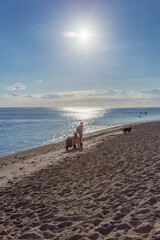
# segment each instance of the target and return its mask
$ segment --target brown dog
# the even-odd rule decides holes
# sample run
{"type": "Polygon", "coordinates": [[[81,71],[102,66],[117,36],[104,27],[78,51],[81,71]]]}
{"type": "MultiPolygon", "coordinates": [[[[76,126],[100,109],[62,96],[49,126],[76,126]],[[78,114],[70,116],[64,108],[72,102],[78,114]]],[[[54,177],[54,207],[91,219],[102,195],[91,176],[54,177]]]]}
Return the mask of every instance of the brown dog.
{"type": "Polygon", "coordinates": [[[123,131],[125,134],[126,132],[130,133],[132,128],[130,127],[126,128],[124,128],[123,131]]]}

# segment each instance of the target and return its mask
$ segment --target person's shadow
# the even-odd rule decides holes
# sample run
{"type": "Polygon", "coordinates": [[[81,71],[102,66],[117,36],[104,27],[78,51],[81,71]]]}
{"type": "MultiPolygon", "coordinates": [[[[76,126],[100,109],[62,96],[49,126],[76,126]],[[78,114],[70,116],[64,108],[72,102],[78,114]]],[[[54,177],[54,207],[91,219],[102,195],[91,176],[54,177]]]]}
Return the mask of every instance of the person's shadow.
{"type": "Polygon", "coordinates": [[[67,149],[66,151],[62,152],[66,154],[69,153],[82,152],[83,151],[83,147],[78,147],[80,148],[75,148],[67,149]]]}

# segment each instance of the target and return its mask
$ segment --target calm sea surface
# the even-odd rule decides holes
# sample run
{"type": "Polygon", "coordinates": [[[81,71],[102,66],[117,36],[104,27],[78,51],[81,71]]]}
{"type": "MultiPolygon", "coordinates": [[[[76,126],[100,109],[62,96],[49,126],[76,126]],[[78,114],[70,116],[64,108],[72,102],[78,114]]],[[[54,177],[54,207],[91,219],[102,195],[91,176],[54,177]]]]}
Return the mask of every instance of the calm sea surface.
{"type": "Polygon", "coordinates": [[[77,126],[79,125],[80,121],[84,121],[85,133],[86,133],[102,129],[106,127],[110,127],[123,124],[136,123],[140,122],[155,121],[160,120],[160,108],[133,108],[119,109],[77,108],[66,108],[62,109],[44,108],[0,108],[0,156],[4,156],[12,153],[32,148],[51,143],[64,139],[64,135],[67,136],[72,135],[77,126]]]}

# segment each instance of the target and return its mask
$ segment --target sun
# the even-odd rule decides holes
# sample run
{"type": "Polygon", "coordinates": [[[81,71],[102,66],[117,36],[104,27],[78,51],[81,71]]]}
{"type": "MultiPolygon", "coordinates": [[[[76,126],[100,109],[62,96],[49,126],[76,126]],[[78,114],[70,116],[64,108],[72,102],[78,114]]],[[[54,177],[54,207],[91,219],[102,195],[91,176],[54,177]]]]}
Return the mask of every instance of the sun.
{"type": "Polygon", "coordinates": [[[90,36],[89,32],[85,31],[81,31],[79,35],[80,39],[83,41],[88,41],[90,37],[90,36]]]}
{"type": "Polygon", "coordinates": [[[75,45],[78,49],[80,49],[82,48],[86,50],[89,49],[93,48],[94,44],[95,46],[96,40],[95,42],[96,38],[96,35],[92,28],[90,27],[85,27],[85,26],[81,28],[76,27],[75,30],[76,31],[70,31],[64,32],[64,36],[69,38],[72,39],[73,39],[72,44],[74,40],[75,45]]]}

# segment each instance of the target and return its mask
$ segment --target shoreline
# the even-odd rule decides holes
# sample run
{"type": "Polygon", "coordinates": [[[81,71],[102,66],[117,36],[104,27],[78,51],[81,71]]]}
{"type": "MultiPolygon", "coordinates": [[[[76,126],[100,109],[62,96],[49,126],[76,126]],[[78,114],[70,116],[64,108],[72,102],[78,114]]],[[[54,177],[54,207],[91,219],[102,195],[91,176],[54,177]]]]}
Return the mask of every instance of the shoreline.
{"type": "MultiPolygon", "coordinates": [[[[63,140],[58,139],[60,140],[55,140],[55,142],[47,144],[45,144],[35,147],[31,148],[16,152],[0,156],[0,160],[6,158],[11,157],[18,154],[23,154],[25,155],[31,151],[33,152],[39,150],[41,151],[41,149],[46,148],[50,149],[51,146],[55,146],[55,147],[65,142],[65,139],[63,140]]],[[[134,124],[125,124],[112,126],[106,127],[103,128],[98,130],[94,130],[90,132],[85,133],[83,138],[85,139],[88,136],[103,132],[103,131],[107,130],[111,130],[115,128],[119,128],[124,126],[127,125],[135,125],[136,123],[132,123],[134,124]]],[[[139,124],[140,124],[142,123],[137,123],[139,124]]],[[[43,153],[43,150],[42,151],[43,153]]]]}
{"type": "MultiPolygon", "coordinates": [[[[122,129],[127,125],[125,124],[111,127],[100,130],[96,130],[92,132],[84,134],[83,138],[84,144],[84,149],[79,148],[75,149],[71,148],[66,152],[65,146],[66,144],[64,139],[56,143],[54,143],[29,149],[11,154],[0,158],[0,187],[7,185],[8,182],[12,181],[18,181],[22,178],[42,169],[43,168],[53,164],[57,164],[59,161],[63,161],[65,157],[64,153],[65,154],[70,153],[75,154],[84,150],[88,150],[87,146],[89,141],[91,146],[95,144],[104,135],[105,137],[116,134],[123,134],[122,129]],[[54,155],[54,161],[53,158],[53,153],[54,155]],[[90,143],[93,142],[93,144],[90,143]]],[[[158,124],[160,121],[153,121],[155,122],[143,123],[137,123],[129,124],[130,127],[139,126],[149,124],[158,124]]]]}
{"type": "Polygon", "coordinates": [[[86,145],[88,141],[94,141],[96,144],[96,138],[100,136],[106,135],[117,131],[121,131],[122,134],[122,129],[124,125],[120,125],[122,126],[110,127],[112,128],[107,128],[89,133],[84,134],[83,140],[84,142],[84,149],[78,148],[75,149],[71,148],[67,151],[66,152],[65,145],[66,145],[65,140],[59,141],[59,142],[46,145],[26,150],[12,154],[2,157],[0,157],[0,187],[4,186],[9,182],[13,180],[19,180],[19,178],[23,178],[23,176],[26,176],[40,170],[41,169],[48,166],[48,165],[57,164],[60,160],[61,156],[63,162],[63,155],[69,153],[75,154],[82,150],[87,149],[85,145],[86,145]],[[54,161],[52,158],[53,153],[54,155],[54,161]],[[32,168],[29,168],[30,165],[32,165],[32,168]]]}
{"type": "MultiPolygon", "coordinates": [[[[60,139],[58,140],[54,140],[56,141],[48,144],[43,144],[39,146],[27,149],[22,150],[17,152],[7,154],[0,156],[0,162],[1,160],[1,159],[8,158],[8,157],[23,153],[25,154],[26,152],[26,155],[28,151],[40,150],[40,148],[48,147],[49,150],[50,146],[56,145],[65,142],[65,138],[64,140],[60,139]]],[[[144,122],[140,122],[134,123],[136,122],[123,124],[112,126],[104,127],[98,130],[94,130],[90,132],[88,132],[84,134],[84,138],[89,135],[93,135],[95,133],[96,136],[96,133],[100,133],[107,130],[111,130],[115,128],[120,128],[126,126],[131,125],[133,126],[139,124],[137,125],[142,124],[151,123],[160,122],[158,121],[148,121],[144,122]]],[[[49,141],[51,141],[50,139],[49,141]]]]}
{"type": "Polygon", "coordinates": [[[148,122],[150,123],[131,124],[132,130],[130,134],[124,134],[122,131],[124,125],[119,127],[98,131],[91,134],[85,134],[84,139],[84,147],[66,151],[64,141],[57,144],[53,144],[25,151],[5,157],[0,159],[0,207],[1,211],[0,222],[0,236],[4,239],[33,239],[44,240],[48,239],[59,240],[83,240],[89,239],[94,240],[111,239],[109,240],[120,239],[143,240],[158,239],[160,236],[160,188],[159,182],[160,176],[159,172],[160,156],[159,146],[160,138],[160,122],[148,122]]]}

